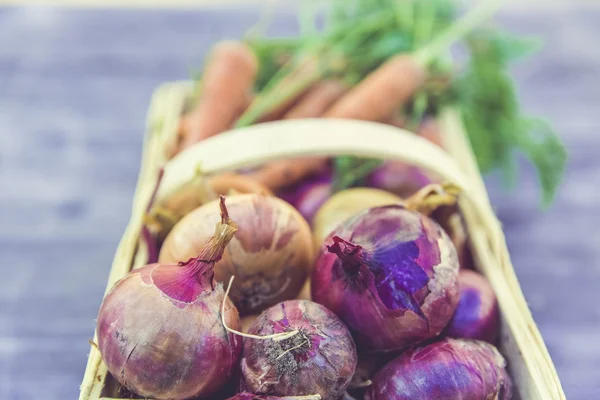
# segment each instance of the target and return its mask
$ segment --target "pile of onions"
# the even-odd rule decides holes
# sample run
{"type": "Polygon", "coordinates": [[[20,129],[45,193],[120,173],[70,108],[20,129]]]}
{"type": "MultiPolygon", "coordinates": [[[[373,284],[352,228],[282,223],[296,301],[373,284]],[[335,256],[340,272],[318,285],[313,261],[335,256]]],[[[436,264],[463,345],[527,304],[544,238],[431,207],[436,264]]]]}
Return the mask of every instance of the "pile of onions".
{"type": "Polygon", "coordinates": [[[321,305],[305,300],[289,300],[274,306],[263,312],[249,329],[250,334],[262,336],[297,331],[295,335],[280,341],[245,338],[241,366],[244,384],[251,393],[285,396],[320,395],[323,400],[338,400],[344,393],[350,382],[355,371],[357,360],[356,348],[348,329],[337,316],[321,305]]]}
{"type": "Polygon", "coordinates": [[[242,346],[242,342],[239,337],[228,332],[221,320],[234,329],[240,329],[240,320],[235,306],[225,298],[223,286],[214,280],[214,266],[221,258],[225,248],[236,232],[236,225],[228,216],[223,197],[221,200],[221,219],[212,236],[194,258],[178,264],[151,264],[133,271],[117,282],[104,299],[97,318],[98,346],[108,370],[123,386],[140,395],[157,399],[185,399],[197,396],[207,396],[219,390],[237,367],[242,346]]]}
{"type": "Polygon", "coordinates": [[[334,311],[351,329],[359,347],[364,350],[387,351],[398,350],[437,336],[445,327],[453,314],[459,299],[457,282],[459,266],[455,248],[448,236],[437,223],[421,213],[408,209],[403,204],[372,208],[348,220],[331,233],[317,259],[311,282],[312,299],[334,311]]]}
{"type": "Polygon", "coordinates": [[[505,368],[506,362],[494,346],[482,341],[451,339],[444,339],[423,347],[412,349],[403,353],[377,373],[373,379],[373,383],[366,391],[365,400],[429,400],[436,399],[459,400],[482,400],[486,399],[509,400],[512,395],[512,384],[505,368]]]}
{"type": "MultiPolygon", "coordinates": [[[[238,225],[238,232],[231,242],[221,260],[215,265],[215,278],[220,282],[227,282],[234,274],[237,278],[231,290],[231,297],[242,314],[250,314],[259,312],[283,300],[294,298],[302,287],[314,261],[314,253],[310,228],[304,219],[291,205],[276,197],[256,194],[230,196],[228,203],[229,213],[238,225]]],[[[165,263],[188,258],[198,253],[210,236],[212,228],[219,218],[215,211],[215,202],[196,208],[177,223],[166,238],[160,251],[159,261],[165,263]]]]}

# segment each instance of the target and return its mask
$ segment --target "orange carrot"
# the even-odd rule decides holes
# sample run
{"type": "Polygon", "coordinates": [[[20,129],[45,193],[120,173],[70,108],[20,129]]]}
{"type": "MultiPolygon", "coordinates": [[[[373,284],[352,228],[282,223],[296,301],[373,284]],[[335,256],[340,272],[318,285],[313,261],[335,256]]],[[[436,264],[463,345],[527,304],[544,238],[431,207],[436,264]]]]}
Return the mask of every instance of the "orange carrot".
{"type": "Polygon", "coordinates": [[[331,80],[327,80],[321,82],[316,85],[297,101],[297,103],[284,115],[284,119],[311,118],[319,117],[340,98],[347,92],[347,88],[342,82],[331,80]]]}
{"type": "MultiPolygon", "coordinates": [[[[425,67],[409,55],[400,55],[391,59],[374,71],[326,110],[321,116],[331,118],[346,118],[379,121],[391,115],[419,89],[425,80],[425,67]]],[[[275,191],[283,186],[290,185],[311,174],[318,172],[325,165],[326,159],[313,157],[295,160],[285,160],[270,164],[254,173],[255,178],[264,185],[275,191]]],[[[309,117],[317,116],[293,113],[294,118],[309,117]]]]}
{"type": "Polygon", "coordinates": [[[325,113],[324,117],[337,118],[346,118],[375,121],[381,120],[392,114],[395,110],[412,96],[423,84],[425,77],[425,67],[410,55],[400,55],[392,58],[370,74],[347,94],[338,101],[325,113]]]}
{"type": "Polygon", "coordinates": [[[258,61],[252,50],[245,43],[234,41],[225,41],[216,45],[211,53],[203,75],[201,95],[197,106],[182,120],[182,126],[184,133],[181,143],[181,149],[185,149],[195,143],[231,128],[237,118],[247,106],[250,93],[258,71],[258,61]]]}
{"type": "Polygon", "coordinates": [[[308,176],[320,172],[324,167],[327,159],[320,157],[305,157],[288,160],[283,160],[270,163],[251,173],[251,175],[256,181],[274,191],[295,183],[308,176]]]}
{"type": "MultiPolygon", "coordinates": [[[[318,172],[323,169],[328,159],[321,157],[308,157],[303,158],[273,162],[252,173],[253,178],[262,184],[268,187],[272,190],[276,190],[294,183],[310,175],[318,172]]],[[[337,100],[348,90],[341,82],[335,81],[323,81],[314,86],[296,102],[292,108],[284,115],[283,119],[315,118],[320,116],[337,100]]]]}
{"type": "Polygon", "coordinates": [[[263,94],[256,97],[250,105],[236,122],[236,127],[242,127],[257,123],[280,118],[285,111],[294,105],[297,100],[314,86],[319,81],[322,76],[322,72],[319,67],[320,63],[315,57],[311,56],[305,58],[292,67],[291,71],[275,84],[273,87],[266,90],[267,95],[263,94]]]}

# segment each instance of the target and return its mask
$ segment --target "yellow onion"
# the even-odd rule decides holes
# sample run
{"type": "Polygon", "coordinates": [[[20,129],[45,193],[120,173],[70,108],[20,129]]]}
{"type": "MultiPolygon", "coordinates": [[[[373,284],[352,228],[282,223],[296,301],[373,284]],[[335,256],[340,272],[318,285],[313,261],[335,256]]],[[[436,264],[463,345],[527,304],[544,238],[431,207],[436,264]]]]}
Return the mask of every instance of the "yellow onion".
{"type": "Polygon", "coordinates": [[[317,248],[321,247],[326,237],[339,225],[351,217],[369,208],[399,203],[403,200],[394,194],[380,189],[368,188],[353,188],[338,192],[334,195],[321,206],[315,216],[313,222],[313,236],[314,242],[317,248]]]}
{"type": "MultiPolygon", "coordinates": [[[[283,300],[292,299],[299,293],[312,265],[314,252],[311,241],[311,232],[307,222],[291,205],[276,197],[257,194],[246,194],[231,197],[228,202],[229,213],[238,225],[238,232],[227,248],[222,259],[215,265],[215,279],[220,282],[227,282],[233,276],[237,276],[231,291],[231,298],[243,314],[257,313],[283,300]]],[[[212,202],[194,210],[178,222],[166,238],[161,249],[159,257],[160,262],[169,262],[188,258],[197,253],[210,237],[213,228],[219,217],[212,202]]]]}

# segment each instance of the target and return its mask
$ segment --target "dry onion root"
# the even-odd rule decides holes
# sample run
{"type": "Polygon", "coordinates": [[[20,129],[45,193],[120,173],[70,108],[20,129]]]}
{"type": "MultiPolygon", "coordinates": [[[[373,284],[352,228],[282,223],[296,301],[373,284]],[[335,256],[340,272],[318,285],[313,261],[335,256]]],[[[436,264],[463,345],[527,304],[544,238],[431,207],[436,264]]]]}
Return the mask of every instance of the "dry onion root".
{"type": "Polygon", "coordinates": [[[318,394],[324,400],[338,400],[345,392],[355,371],[357,360],[356,348],[348,329],[336,315],[322,305],[307,300],[289,300],[273,306],[262,313],[250,329],[250,333],[262,336],[297,331],[298,333],[285,340],[275,341],[244,339],[244,348],[241,363],[243,382],[252,393],[282,396],[300,396],[318,394]]]}
{"type": "MultiPolygon", "coordinates": [[[[243,315],[259,312],[283,300],[294,298],[299,292],[310,270],[313,260],[312,236],[308,224],[292,206],[282,200],[275,197],[256,194],[232,196],[228,202],[229,213],[238,223],[238,231],[228,247],[222,259],[215,267],[215,279],[220,282],[227,282],[233,275],[237,277],[231,290],[231,297],[243,315]]],[[[159,257],[161,262],[185,259],[198,252],[210,236],[211,228],[218,219],[213,202],[198,208],[187,215],[175,226],[164,241],[159,257]]]]}

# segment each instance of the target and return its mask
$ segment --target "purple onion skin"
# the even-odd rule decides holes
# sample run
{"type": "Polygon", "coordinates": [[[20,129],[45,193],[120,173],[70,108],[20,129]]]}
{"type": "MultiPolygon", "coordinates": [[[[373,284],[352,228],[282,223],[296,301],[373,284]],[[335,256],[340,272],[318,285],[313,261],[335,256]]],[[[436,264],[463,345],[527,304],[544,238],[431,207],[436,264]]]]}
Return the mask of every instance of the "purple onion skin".
{"type": "Polygon", "coordinates": [[[278,304],[264,311],[250,328],[249,333],[261,336],[298,330],[298,334],[288,339],[278,342],[271,340],[260,340],[245,338],[241,366],[245,386],[253,393],[280,396],[303,396],[319,394],[323,400],[338,400],[344,393],[350,382],[355,371],[357,360],[356,348],[349,331],[336,315],[319,304],[306,300],[290,300],[278,304]],[[286,353],[286,349],[297,348],[286,353]]]}
{"type": "Polygon", "coordinates": [[[455,313],[446,330],[447,336],[457,338],[476,339],[485,341],[493,344],[497,341],[499,321],[499,310],[495,294],[487,279],[475,271],[469,270],[461,270],[459,275],[460,299],[455,313]]]}
{"type": "Polygon", "coordinates": [[[311,224],[318,210],[332,195],[332,173],[329,169],[320,174],[312,176],[305,179],[293,187],[282,190],[278,195],[281,198],[294,206],[305,219],[311,224]]]}
{"type": "Polygon", "coordinates": [[[407,209],[399,205],[370,208],[340,225],[326,240],[316,262],[311,281],[312,299],[333,311],[350,327],[360,351],[393,351],[405,348],[436,336],[444,329],[455,311],[458,300],[458,274],[459,266],[455,249],[450,239],[437,223],[424,215],[407,209]]]}
{"type": "Polygon", "coordinates": [[[408,197],[423,187],[437,181],[433,177],[428,175],[420,168],[406,163],[395,161],[386,161],[379,167],[373,171],[366,177],[365,182],[367,186],[382,189],[393,193],[401,197],[408,197]]]}
{"type": "Polygon", "coordinates": [[[511,381],[505,369],[505,360],[493,345],[481,341],[447,338],[429,345],[409,350],[388,364],[374,376],[373,385],[366,390],[365,400],[430,400],[434,399],[455,400],[509,400],[512,396],[512,386],[511,381]]]}

